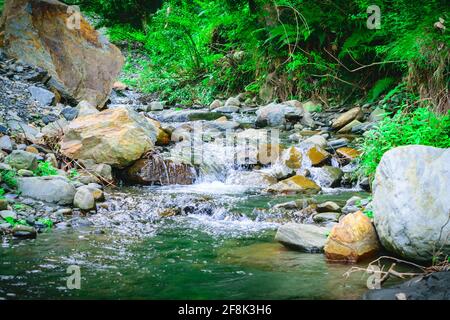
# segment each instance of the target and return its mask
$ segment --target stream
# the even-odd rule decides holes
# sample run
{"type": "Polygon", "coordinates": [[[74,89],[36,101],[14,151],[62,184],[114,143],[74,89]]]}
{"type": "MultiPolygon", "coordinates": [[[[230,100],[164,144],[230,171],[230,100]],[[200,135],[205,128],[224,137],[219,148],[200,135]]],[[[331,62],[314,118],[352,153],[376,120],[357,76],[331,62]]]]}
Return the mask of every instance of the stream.
{"type": "MultiPolygon", "coordinates": [[[[258,221],[258,217],[253,215],[253,208],[289,200],[293,197],[267,197],[221,184],[202,184],[172,188],[164,187],[149,187],[131,188],[111,193],[111,205],[116,209],[90,218],[95,221],[72,229],[55,229],[42,234],[35,240],[18,241],[4,238],[0,252],[0,297],[6,299],[56,298],[61,299],[115,299],[120,298],[143,299],[358,299],[367,290],[366,283],[367,276],[354,275],[347,279],[342,275],[349,269],[348,265],[327,263],[323,255],[303,253],[288,250],[273,240],[278,223],[258,221]],[[184,202],[201,197],[212,198],[214,214],[196,214],[159,219],[154,216],[154,204],[166,201],[184,202]],[[81,290],[69,290],[66,286],[66,268],[71,265],[76,265],[81,268],[81,290]],[[134,210],[140,214],[130,215],[134,210]],[[127,212],[128,219],[122,217],[127,212]],[[107,228],[114,224],[114,229],[107,228]]],[[[332,200],[342,204],[356,192],[343,193],[318,196],[320,200],[332,200]]]]}
{"type": "MultiPolygon", "coordinates": [[[[74,217],[39,235],[37,239],[20,241],[9,237],[3,237],[0,253],[0,299],[268,299],[360,299],[367,290],[367,274],[359,273],[347,278],[343,274],[350,269],[349,265],[328,263],[323,254],[310,254],[289,250],[273,240],[279,224],[293,219],[271,209],[276,204],[296,200],[313,198],[316,202],[335,201],[341,208],[354,194],[366,198],[369,194],[356,189],[324,188],[320,194],[313,196],[272,194],[262,192],[264,188],[253,181],[226,180],[233,173],[238,179],[243,169],[236,169],[229,159],[220,155],[223,145],[216,143],[205,143],[206,156],[200,170],[200,175],[194,185],[144,186],[126,186],[105,190],[107,200],[94,215],[74,217]],[[67,289],[67,269],[71,266],[79,266],[81,275],[81,289],[67,289]]],[[[320,184],[320,175],[316,177],[310,164],[302,163],[311,170],[313,178],[320,184]]],[[[237,119],[242,123],[252,123],[255,117],[237,119]]]]}

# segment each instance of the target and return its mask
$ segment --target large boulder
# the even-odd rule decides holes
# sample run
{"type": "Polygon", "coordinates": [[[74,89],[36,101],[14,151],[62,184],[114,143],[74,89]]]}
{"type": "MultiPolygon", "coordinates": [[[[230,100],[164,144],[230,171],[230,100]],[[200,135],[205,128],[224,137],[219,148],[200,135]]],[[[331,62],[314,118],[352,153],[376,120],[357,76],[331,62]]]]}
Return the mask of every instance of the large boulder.
{"type": "Polygon", "coordinates": [[[379,245],[376,232],[369,218],[359,211],[355,213],[347,215],[336,225],[332,229],[325,245],[324,249],[327,259],[333,261],[356,262],[374,255],[379,249],[379,245]]]}
{"type": "Polygon", "coordinates": [[[424,146],[404,146],[390,150],[384,154],[377,169],[373,186],[373,204],[374,222],[382,244],[385,248],[406,258],[421,261],[431,261],[434,251],[440,248],[445,255],[450,255],[450,224],[449,220],[450,210],[450,190],[448,186],[450,179],[450,149],[442,149],[424,146]]]}
{"type": "Polygon", "coordinates": [[[147,185],[170,185],[172,184],[187,185],[193,184],[196,177],[196,171],[191,165],[167,159],[164,159],[158,156],[152,156],[147,159],[141,159],[137,161],[129,168],[125,172],[125,180],[132,183],[147,185]]]}
{"type": "Polygon", "coordinates": [[[328,235],[329,229],[309,224],[288,223],[279,227],[276,234],[275,239],[277,241],[289,248],[305,252],[313,253],[317,253],[322,252],[328,235]]]}
{"type": "Polygon", "coordinates": [[[48,84],[60,92],[63,97],[75,101],[87,100],[95,106],[103,106],[123,65],[123,57],[119,49],[108,42],[106,38],[101,35],[77,12],[72,7],[55,0],[6,0],[3,15],[0,21],[0,33],[3,33],[3,42],[5,50],[8,54],[29,64],[37,66],[47,70],[51,78],[48,84]]]}
{"type": "Polygon", "coordinates": [[[141,157],[145,153],[152,150],[157,139],[158,129],[154,124],[134,111],[123,107],[114,109],[106,110],[94,115],[90,115],[78,118],[71,122],[64,136],[61,146],[62,153],[68,157],[74,159],[91,159],[98,163],[108,164],[114,167],[122,168],[130,164],[141,157]]]}
{"type": "Polygon", "coordinates": [[[18,189],[23,197],[28,197],[46,202],[64,205],[72,205],[76,191],[75,187],[71,184],[69,180],[61,176],[47,176],[45,177],[34,177],[18,178],[18,189]]]}

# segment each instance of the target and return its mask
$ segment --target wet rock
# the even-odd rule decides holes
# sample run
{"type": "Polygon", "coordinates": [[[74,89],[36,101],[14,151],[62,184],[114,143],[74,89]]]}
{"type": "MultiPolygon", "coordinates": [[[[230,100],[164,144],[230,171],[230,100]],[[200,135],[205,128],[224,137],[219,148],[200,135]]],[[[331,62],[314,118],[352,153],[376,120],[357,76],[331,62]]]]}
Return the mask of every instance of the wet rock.
{"type": "Polygon", "coordinates": [[[124,171],[124,178],[127,182],[145,185],[169,185],[174,184],[187,185],[191,184],[195,181],[196,175],[195,169],[191,165],[171,160],[163,159],[157,156],[152,156],[148,159],[141,159],[137,161],[129,168],[124,171]]]}
{"type": "Polygon", "coordinates": [[[228,176],[226,180],[226,184],[246,185],[256,187],[262,187],[260,188],[268,187],[273,184],[277,183],[277,179],[271,175],[258,171],[234,171],[228,176]]]}
{"type": "Polygon", "coordinates": [[[302,154],[300,150],[294,147],[290,147],[290,148],[284,151],[283,151],[282,155],[281,160],[286,167],[290,169],[297,169],[301,168],[302,162],[302,154]]]}
{"type": "Polygon", "coordinates": [[[340,187],[341,183],[344,173],[340,168],[331,166],[324,166],[320,168],[311,168],[311,175],[315,181],[316,181],[323,187],[331,188],[340,187]]]}
{"type": "Polygon", "coordinates": [[[29,197],[37,200],[64,205],[72,204],[76,190],[75,189],[68,179],[60,176],[48,176],[44,177],[26,177],[17,179],[18,181],[18,189],[23,197],[29,197]]]}
{"type": "Polygon", "coordinates": [[[337,118],[333,121],[332,126],[333,129],[339,129],[343,127],[355,119],[359,120],[363,117],[362,109],[358,107],[356,107],[342,114],[337,118]]]}
{"type": "Polygon", "coordinates": [[[31,94],[33,99],[37,101],[42,105],[44,106],[48,106],[52,105],[55,99],[55,97],[54,93],[46,89],[35,86],[30,86],[28,89],[31,94]]]}
{"type": "Polygon", "coordinates": [[[324,248],[326,258],[332,261],[337,261],[350,262],[354,263],[374,255],[379,249],[379,245],[377,235],[373,226],[369,218],[360,211],[347,215],[340,220],[339,224],[335,225],[332,229],[324,248]]]}
{"type": "Polygon", "coordinates": [[[38,164],[38,162],[35,154],[20,150],[14,150],[12,153],[5,158],[5,163],[9,165],[13,168],[18,169],[33,170],[37,168],[38,164]]]}
{"type": "Polygon", "coordinates": [[[281,243],[287,247],[304,252],[313,253],[318,253],[322,252],[326,241],[329,229],[313,225],[305,224],[290,223],[282,225],[278,229],[275,238],[275,240],[281,243]]]}
{"type": "Polygon", "coordinates": [[[377,169],[373,186],[373,206],[374,222],[382,244],[388,250],[408,259],[430,262],[435,248],[440,248],[444,256],[450,254],[450,243],[446,240],[450,238],[450,226],[448,222],[450,211],[450,190],[447,186],[450,179],[450,149],[442,149],[424,146],[405,146],[392,149],[384,154],[377,169]]]}
{"type": "Polygon", "coordinates": [[[74,206],[82,210],[87,211],[95,208],[95,199],[93,194],[89,189],[85,187],[80,187],[76,192],[73,201],[74,206]]]}
{"type": "Polygon", "coordinates": [[[150,122],[135,112],[122,107],[116,109],[103,111],[95,115],[80,117],[70,123],[61,145],[61,152],[68,157],[74,159],[92,159],[97,163],[104,163],[116,167],[123,168],[139,158],[145,153],[152,150],[157,139],[158,129],[150,122]]]}
{"type": "Polygon", "coordinates": [[[313,181],[303,176],[297,175],[290,178],[283,180],[272,186],[267,189],[268,192],[274,193],[293,194],[297,193],[312,194],[320,192],[321,188],[313,181]]]}
{"type": "Polygon", "coordinates": [[[359,187],[363,190],[369,192],[371,191],[371,186],[370,179],[366,177],[363,177],[358,183],[359,187]]]}
{"type": "Polygon", "coordinates": [[[364,294],[363,299],[366,300],[450,300],[450,272],[437,272],[413,278],[399,285],[387,288],[371,290],[364,294]]]}
{"type": "Polygon", "coordinates": [[[307,151],[307,155],[310,161],[312,166],[319,166],[325,163],[331,156],[328,152],[318,146],[313,146],[307,151]]]}
{"type": "Polygon", "coordinates": [[[351,148],[347,147],[343,147],[336,150],[336,153],[342,157],[348,160],[352,160],[356,158],[361,154],[358,150],[351,148]]]}
{"type": "Polygon", "coordinates": [[[14,237],[24,239],[32,239],[36,238],[37,234],[36,229],[32,227],[28,226],[21,225],[17,225],[12,229],[12,233],[14,237]]]}
{"type": "Polygon", "coordinates": [[[67,28],[68,6],[58,1],[34,0],[6,0],[2,18],[0,22],[6,51],[9,55],[20,59],[26,63],[46,69],[51,78],[48,84],[59,91],[63,97],[76,101],[87,100],[95,106],[101,106],[105,103],[123,64],[123,57],[119,49],[109,43],[107,39],[94,30],[84,18],[80,16],[80,32],[74,32],[72,28],[67,28]]]}

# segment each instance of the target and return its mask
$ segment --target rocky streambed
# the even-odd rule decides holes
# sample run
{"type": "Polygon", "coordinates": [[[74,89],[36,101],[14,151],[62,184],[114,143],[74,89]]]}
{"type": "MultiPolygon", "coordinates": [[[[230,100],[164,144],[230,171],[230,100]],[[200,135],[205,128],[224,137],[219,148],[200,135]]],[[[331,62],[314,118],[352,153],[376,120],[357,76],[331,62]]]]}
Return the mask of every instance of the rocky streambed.
{"type": "MultiPolygon", "coordinates": [[[[15,20],[18,15],[31,20],[37,11],[27,11],[24,0],[7,6],[1,26],[7,53],[0,53],[0,113],[0,169],[1,175],[0,218],[0,298],[131,298],[304,299],[359,299],[367,289],[369,275],[343,277],[350,264],[365,268],[370,260],[385,251],[409,259],[425,262],[449,254],[448,236],[449,188],[448,190],[450,151],[422,146],[401,147],[387,152],[380,165],[372,186],[368,178],[357,174],[359,153],[356,141],[385,117],[381,104],[323,106],[316,102],[291,100],[266,103],[246,93],[212,102],[210,106],[169,106],[151,96],[141,95],[114,81],[123,62],[119,52],[86,23],[86,34],[49,33],[49,37],[61,37],[69,47],[76,46],[88,60],[80,61],[80,53],[63,52],[57,57],[63,66],[79,65],[79,80],[87,87],[75,88],[63,69],[47,66],[51,61],[36,61],[26,54],[29,46],[18,43],[13,46],[20,23],[15,20]],[[80,270],[80,287],[71,291],[66,273],[74,268],[80,270]],[[34,65],[47,65],[46,71],[34,65]],[[88,67],[99,63],[99,68],[88,67]]],[[[65,5],[56,2],[41,9],[58,18],[65,5]]],[[[39,37],[35,40],[45,57],[54,55],[54,49],[39,37]]]]}

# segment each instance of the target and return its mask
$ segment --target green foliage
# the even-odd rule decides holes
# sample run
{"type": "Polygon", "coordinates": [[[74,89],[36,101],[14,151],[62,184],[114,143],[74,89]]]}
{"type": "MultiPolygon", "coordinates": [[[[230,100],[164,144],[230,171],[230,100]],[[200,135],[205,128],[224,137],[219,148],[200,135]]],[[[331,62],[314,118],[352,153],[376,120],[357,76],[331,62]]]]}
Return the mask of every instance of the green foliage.
{"type": "Polygon", "coordinates": [[[13,205],[13,209],[19,211],[20,211],[24,210],[26,206],[25,205],[20,203],[17,203],[13,205]]]}
{"type": "Polygon", "coordinates": [[[13,189],[15,189],[17,186],[17,181],[16,176],[17,178],[17,174],[16,170],[12,169],[14,170],[1,170],[1,174],[2,180],[7,186],[13,189]]]}
{"type": "Polygon", "coordinates": [[[449,33],[437,30],[432,26],[440,18],[449,21],[448,8],[446,0],[433,0],[425,2],[380,0],[375,3],[382,9],[381,30],[371,30],[366,27],[368,5],[375,4],[367,0],[308,1],[302,0],[189,0],[167,0],[163,1],[137,0],[90,0],[81,2],[81,8],[100,18],[100,24],[110,27],[108,33],[111,41],[130,51],[125,68],[124,82],[145,92],[158,94],[170,104],[180,103],[188,105],[209,103],[215,97],[228,96],[245,91],[257,95],[268,83],[274,86],[274,98],[286,99],[295,98],[301,99],[316,95],[356,99],[363,98],[367,92],[369,101],[374,101],[400,81],[406,74],[420,84],[431,86],[428,77],[435,77],[436,82],[448,85],[449,33]],[[422,73],[428,76],[421,78],[422,73]]]}
{"type": "Polygon", "coordinates": [[[373,211],[371,210],[365,210],[364,213],[368,218],[373,219],[373,211]]]}
{"type": "Polygon", "coordinates": [[[368,100],[369,102],[373,102],[378,98],[379,98],[381,94],[385,92],[395,84],[395,79],[391,77],[387,77],[381,79],[377,81],[368,94],[368,100]]]}
{"type": "Polygon", "coordinates": [[[0,188],[0,199],[4,199],[5,191],[3,188],[0,188]]]}
{"type": "Polygon", "coordinates": [[[74,168],[70,170],[69,173],[69,179],[72,180],[79,176],[79,175],[78,171],[74,168]]]}
{"type": "Polygon", "coordinates": [[[406,145],[423,145],[444,148],[450,148],[450,111],[445,115],[440,116],[434,113],[427,108],[418,108],[411,112],[406,112],[406,109],[402,109],[396,112],[392,118],[388,117],[381,121],[377,127],[367,133],[366,137],[360,146],[362,151],[361,160],[361,167],[364,175],[372,177],[380,160],[384,153],[393,148],[406,145]]]}
{"type": "Polygon", "coordinates": [[[37,222],[44,225],[48,228],[52,228],[53,226],[53,221],[51,219],[47,218],[41,218],[37,220],[37,222]]]}
{"type": "Polygon", "coordinates": [[[29,224],[23,219],[18,220],[11,217],[6,217],[4,220],[13,227],[17,225],[23,225],[28,226],[29,224]]]}
{"type": "Polygon", "coordinates": [[[33,171],[34,175],[39,176],[51,176],[58,175],[58,173],[57,169],[54,168],[50,162],[46,161],[40,161],[37,168],[33,171]]]}
{"type": "Polygon", "coordinates": [[[4,0],[0,0],[0,15],[1,15],[3,10],[4,4],[4,0]]]}

